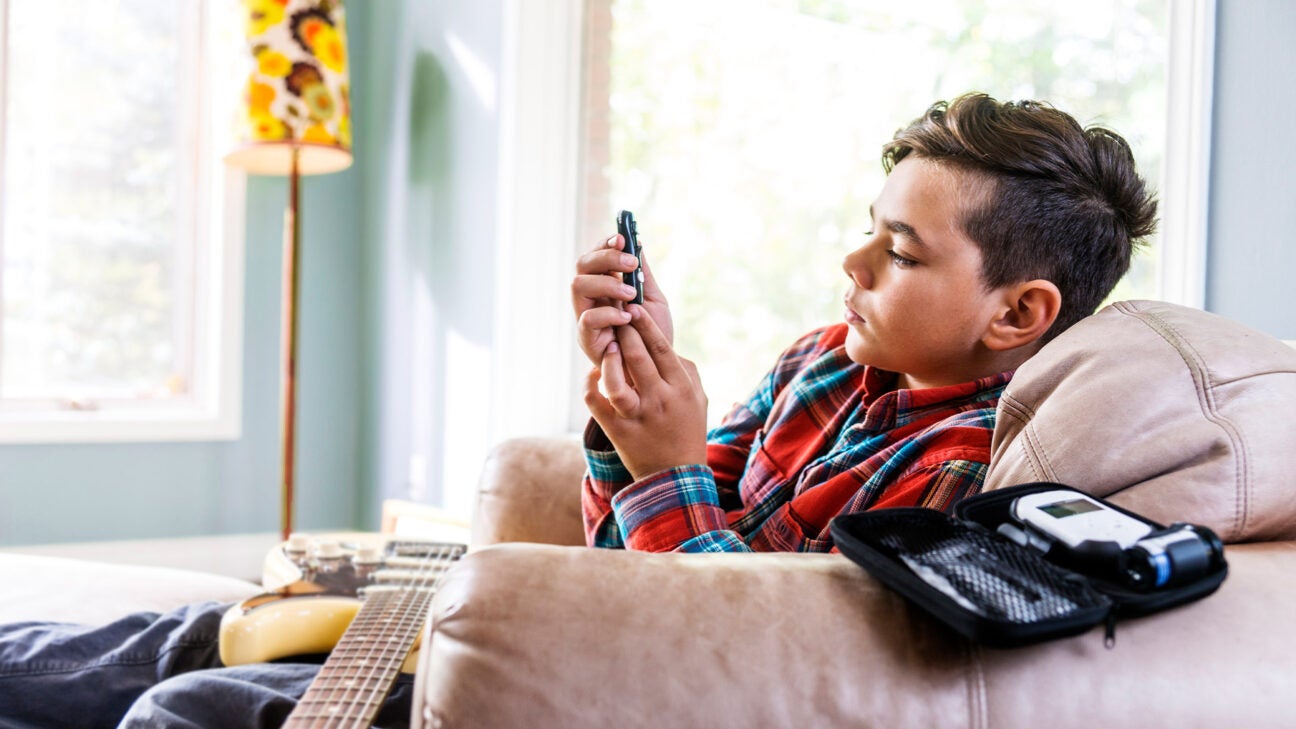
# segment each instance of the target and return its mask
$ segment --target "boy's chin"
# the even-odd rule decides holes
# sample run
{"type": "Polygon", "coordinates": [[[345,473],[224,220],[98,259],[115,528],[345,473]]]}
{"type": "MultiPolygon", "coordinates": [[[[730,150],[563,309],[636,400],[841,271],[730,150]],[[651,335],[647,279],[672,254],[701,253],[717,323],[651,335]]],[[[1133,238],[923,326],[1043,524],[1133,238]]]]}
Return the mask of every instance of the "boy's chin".
{"type": "Polygon", "coordinates": [[[875,353],[872,353],[858,332],[852,328],[849,329],[845,340],[844,347],[846,353],[851,361],[861,366],[873,364],[875,357],[875,353]]]}

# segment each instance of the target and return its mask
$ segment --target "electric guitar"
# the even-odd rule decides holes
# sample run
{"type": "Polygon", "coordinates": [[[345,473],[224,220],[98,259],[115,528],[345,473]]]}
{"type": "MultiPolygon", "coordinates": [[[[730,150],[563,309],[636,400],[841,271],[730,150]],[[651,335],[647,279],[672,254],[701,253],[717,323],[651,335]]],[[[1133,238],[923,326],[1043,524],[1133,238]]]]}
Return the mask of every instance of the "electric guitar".
{"type": "Polygon", "coordinates": [[[234,666],[308,654],[329,654],[315,679],[284,725],[285,729],[304,729],[311,726],[368,728],[400,671],[413,672],[417,661],[417,646],[433,595],[445,572],[467,549],[462,544],[388,539],[375,535],[358,535],[357,541],[345,544],[334,541],[314,542],[296,535],[291,540],[271,551],[266,560],[263,583],[270,590],[232,607],[222,618],[219,640],[220,658],[225,665],[234,666]]]}

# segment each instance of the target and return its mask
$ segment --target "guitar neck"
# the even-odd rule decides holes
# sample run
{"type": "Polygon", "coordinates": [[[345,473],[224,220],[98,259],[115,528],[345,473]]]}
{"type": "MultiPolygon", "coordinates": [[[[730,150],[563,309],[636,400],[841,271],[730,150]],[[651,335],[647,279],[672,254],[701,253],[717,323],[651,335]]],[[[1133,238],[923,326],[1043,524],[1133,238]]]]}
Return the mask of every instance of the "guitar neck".
{"type": "Polygon", "coordinates": [[[426,621],[439,576],[463,551],[458,547],[454,552],[438,556],[433,568],[424,570],[425,578],[417,583],[394,586],[375,586],[367,588],[361,608],[322,666],[316,677],[284,724],[284,729],[366,729],[370,727],[426,621]]]}

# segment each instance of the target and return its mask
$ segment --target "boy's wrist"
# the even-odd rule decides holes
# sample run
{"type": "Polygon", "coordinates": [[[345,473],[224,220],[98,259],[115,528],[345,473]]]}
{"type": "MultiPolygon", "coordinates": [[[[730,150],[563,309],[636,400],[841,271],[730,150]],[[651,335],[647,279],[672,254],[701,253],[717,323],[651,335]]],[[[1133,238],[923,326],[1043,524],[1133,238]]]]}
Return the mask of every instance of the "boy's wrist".
{"type": "Polygon", "coordinates": [[[699,454],[691,454],[684,456],[669,458],[658,461],[649,461],[630,463],[625,464],[635,481],[647,480],[660,473],[682,469],[707,468],[705,449],[699,454]]]}
{"type": "Polygon", "coordinates": [[[590,418],[586,426],[583,436],[583,442],[585,449],[593,451],[611,451],[616,449],[602,428],[594,418],[590,418]]]}

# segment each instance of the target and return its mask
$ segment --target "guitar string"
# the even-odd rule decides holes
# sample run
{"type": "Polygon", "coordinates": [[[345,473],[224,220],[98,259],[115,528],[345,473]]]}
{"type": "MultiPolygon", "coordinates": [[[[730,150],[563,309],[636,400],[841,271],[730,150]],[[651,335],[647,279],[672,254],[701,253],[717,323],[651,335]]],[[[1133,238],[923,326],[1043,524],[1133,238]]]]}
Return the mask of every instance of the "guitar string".
{"type": "MultiPolygon", "coordinates": [[[[378,659],[372,657],[362,663],[350,662],[341,674],[331,671],[325,677],[327,684],[319,689],[326,707],[341,705],[346,711],[323,717],[315,716],[316,725],[326,729],[330,726],[357,726],[355,722],[369,719],[390,689],[394,676],[382,681],[383,675],[401,668],[418,636],[413,635],[406,650],[398,655],[390,655],[397,640],[408,638],[408,631],[422,631],[428,617],[427,609],[444,575],[453,561],[462,556],[463,546],[447,543],[430,543],[424,546],[415,542],[403,546],[420,550],[425,546],[436,551],[424,553],[415,570],[402,569],[404,582],[383,585],[384,618],[376,633],[372,630],[373,618],[358,614],[365,624],[357,627],[364,633],[363,641],[370,646],[378,645],[381,653],[378,659]],[[340,696],[335,682],[341,680],[344,687],[340,696]],[[400,661],[390,666],[388,661],[400,661]],[[357,695],[353,698],[347,695],[353,692],[357,695]],[[413,619],[418,625],[409,625],[413,619]],[[393,595],[396,603],[390,604],[393,595]],[[378,690],[385,689],[380,697],[378,690]]],[[[393,557],[402,557],[399,545],[393,548],[393,557]]]]}
{"type": "MultiPolygon", "coordinates": [[[[408,627],[401,624],[410,619],[408,612],[411,606],[418,608],[421,598],[416,587],[426,581],[426,573],[431,572],[447,560],[447,547],[440,544],[434,558],[425,557],[416,571],[405,570],[407,575],[403,583],[386,586],[381,596],[384,603],[389,603],[394,595],[397,605],[383,605],[390,610],[386,625],[380,626],[378,633],[366,632],[366,638],[370,645],[379,640],[391,638],[394,632],[398,632],[408,627]]],[[[394,670],[399,671],[399,665],[385,668],[384,661],[370,660],[364,665],[352,662],[341,676],[350,680],[340,701],[346,709],[346,713],[335,715],[325,720],[325,728],[331,720],[336,727],[351,726],[356,722],[366,718],[375,708],[377,688],[373,683],[379,673],[394,670]],[[355,698],[347,697],[353,690],[356,694],[355,698]]],[[[338,701],[336,687],[328,691],[331,701],[338,701]]],[[[397,546],[395,557],[401,557],[397,546]]],[[[439,574],[434,579],[439,582],[439,574]]],[[[386,650],[390,645],[382,645],[386,650]]]]}
{"type": "MultiPolygon", "coordinates": [[[[395,591],[395,601],[405,603],[393,611],[394,615],[382,629],[388,631],[374,638],[390,638],[394,635],[410,630],[420,631],[426,616],[415,626],[409,626],[408,622],[418,618],[418,613],[425,610],[425,604],[430,606],[431,594],[425,594],[429,589],[434,594],[442,576],[449,565],[449,555],[454,548],[446,545],[438,545],[438,550],[434,558],[429,559],[425,557],[419,571],[410,575],[402,587],[407,588],[395,591]],[[441,570],[433,576],[431,585],[427,585],[423,572],[441,570]]],[[[399,671],[409,651],[398,657],[400,663],[387,669],[375,662],[369,670],[369,675],[361,678],[361,685],[367,686],[372,699],[379,700],[376,695],[379,688],[372,683],[379,673],[389,670],[399,671]]],[[[363,705],[355,702],[354,707],[360,714],[354,718],[364,718],[363,705]]],[[[389,640],[383,650],[390,650],[389,640]]],[[[408,647],[412,648],[412,640],[408,647]]]]}
{"type": "MultiPolygon", "coordinates": [[[[316,716],[314,726],[355,726],[354,722],[366,719],[372,713],[379,698],[375,696],[376,687],[372,684],[378,673],[394,669],[399,671],[399,665],[385,668],[382,660],[369,660],[368,676],[359,675],[365,670],[355,663],[345,666],[342,673],[331,671],[326,678],[331,684],[320,688],[327,707],[341,705],[347,711],[322,717],[316,716]],[[342,680],[345,687],[340,696],[336,685],[331,682],[342,680]],[[357,695],[353,699],[347,695],[353,692],[357,695]]],[[[426,580],[426,573],[448,563],[450,555],[456,547],[439,543],[435,555],[425,556],[415,571],[404,570],[407,575],[403,584],[388,585],[380,597],[387,598],[394,594],[398,600],[415,596],[412,601],[407,599],[405,605],[397,604],[396,609],[408,611],[410,601],[418,607],[417,591],[413,587],[426,580]]],[[[388,631],[388,635],[367,633],[365,637],[372,643],[377,638],[391,638],[391,620],[386,627],[380,628],[388,631]]],[[[367,616],[359,615],[369,623],[357,627],[368,631],[372,623],[367,616]]],[[[409,618],[408,614],[402,614],[399,622],[406,622],[409,618]]],[[[395,552],[394,557],[400,557],[398,546],[393,548],[395,552]]],[[[440,574],[434,579],[438,585],[440,574]]],[[[396,629],[403,627],[398,623],[396,629]]],[[[389,682],[385,688],[390,689],[389,682]]]]}

